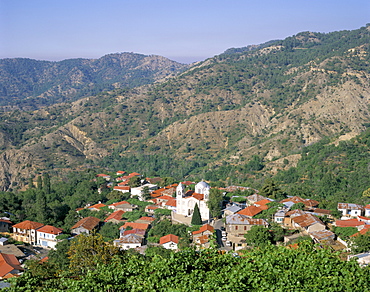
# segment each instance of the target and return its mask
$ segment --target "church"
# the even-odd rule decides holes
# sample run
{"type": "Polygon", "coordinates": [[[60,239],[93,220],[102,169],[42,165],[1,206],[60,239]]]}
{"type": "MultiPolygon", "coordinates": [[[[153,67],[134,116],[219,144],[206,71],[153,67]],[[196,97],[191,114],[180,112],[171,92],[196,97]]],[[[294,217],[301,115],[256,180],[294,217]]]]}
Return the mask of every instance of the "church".
{"type": "Polygon", "coordinates": [[[202,181],[195,185],[195,191],[187,191],[185,194],[185,186],[180,182],[176,189],[176,213],[181,215],[188,216],[192,216],[194,210],[195,204],[198,204],[199,210],[201,215],[202,221],[210,220],[210,212],[207,203],[209,199],[210,186],[206,182],[202,181]]]}

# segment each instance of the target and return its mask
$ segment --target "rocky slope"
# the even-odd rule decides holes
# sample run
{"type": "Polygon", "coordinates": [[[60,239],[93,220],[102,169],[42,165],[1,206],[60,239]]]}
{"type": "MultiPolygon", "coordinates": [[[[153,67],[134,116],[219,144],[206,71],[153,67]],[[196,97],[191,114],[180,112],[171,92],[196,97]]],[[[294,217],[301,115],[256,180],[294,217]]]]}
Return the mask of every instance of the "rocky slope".
{"type": "MultiPolygon", "coordinates": [[[[258,155],[267,166],[265,170],[275,173],[297,163],[302,148],[329,136],[333,142],[356,136],[370,125],[369,111],[370,93],[370,28],[362,28],[358,30],[323,34],[307,32],[251,50],[233,50],[195,65],[175,78],[166,79],[156,84],[128,89],[111,90],[70,103],[61,103],[31,112],[9,112],[2,115],[0,134],[3,138],[2,146],[4,158],[21,153],[30,160],[21,164],[30,172],[53,168],[55,171],[98,162],[105,158],[103,165],[108,167],[114,163],[140,171],[148,161],[129,160],[135,155],[161,159],[170,157],[174,160],[205,165],[202,171],[226,164],[245,164],[251,156],[258,155]],[[134,166],[125,164],[124,161],[136,161],[134,166]]],[[[19,179],[19,168],[4,161],[1,171],[6,179],[2,189],[7,189],[19,179]]],[[[155,68],[163,67],[158,58],[136,66],[155,68]]],[[[183,175],[190,174],[184,170],[183,175]]]]}

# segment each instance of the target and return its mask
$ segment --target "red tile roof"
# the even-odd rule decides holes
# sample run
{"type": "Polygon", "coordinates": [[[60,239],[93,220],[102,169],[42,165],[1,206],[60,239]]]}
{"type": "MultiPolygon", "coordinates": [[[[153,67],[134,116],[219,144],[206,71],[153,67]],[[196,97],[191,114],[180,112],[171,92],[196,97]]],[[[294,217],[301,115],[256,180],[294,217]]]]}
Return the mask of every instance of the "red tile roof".
{"type": "Polygon", "coordinates": [[[161,245],[166,243],[169,242],[173,242],[177,244],[178,244],[179,240],[179,237],[175,235],[171,234],[167,234],[169,235],[166,235],[160,238],[160,242],[159,242],[161,245]]]}
{"type": "Polygon", "coordinates": [[[176,199],[170,199],[172,200],[168,200],[165,205],[167,206],[176,207],[177,204],[176,199]]]}
{"type": "Polygon", "coordinates": [[[159,208],[158,206],[151,205],[147,205],[149,206],[146,206],[146,209],[155,210],[159,208]]]}
{"type": "Polygon", "coordinates": [[[113,206],[113,207],[121,205],[130,204],[129,202],[125,201],[119,201],[121,202],[117,202],[109,205],[109,206],[113,206]]]}
{"type": "Polygon", "coordinates": [[[130,191],[130,187],[128,186],[116,186],[112,189],[117,190],[126,191],[130,191]]]}
{"type": "Polygon", "coordinates": [[[113,219],[121,221],[122,219],[122,215],[126,212],[122,210],[118,210],[114,212],[109,215],[104,221],[104,222],[108,222],[109,220],[113,220],[113,219]]]}
{"type": "Polygon", "coordinates": [[[86,229],[91,231],[92,230],[99,224],[100,221],[101,220],[95,217],[89,216],[91,217],[86,217],[78,221],[75,225],[70,228],[72,229],[76,229],[74,228],[82,227],[86,229]]]}
{"type": "Polygon", "coordinates": [[[192,232],[193,235],[199,234],[205,232],[205,231],[209,231],[213,233],[214,232],[214,228],[211,225],[207,224],[203,224],[205,225],[201,226],[199,230],[195,231],[192,232]]]}
{"type": "Polygon", "coordinates": [[[147,216],[144,216],[138,219],[139,220],[152,222],[156,219],[155,218],[147,216]]]}
{"type": "Polygon", "coordinates": [[[139,229],[133,229],[131,230],[125,230],[123,233],[123,235],[134,234],[141,236],[143,236],[144,238],[146,231],[147,230],[139,229]]]}
{"type": "Polygon", "coordinates": [[[296,204],[297,203],[303,203],[305,206],[310,207],[314,207],[320,204],[319,203],[319,202],[314,200],[308,199],[304,199],[300,197],[296,196],[288,198],[287,198],[279,202],[281,203],[288,202],[292,202],[296,204]]]}
{"type": "Polygon", "coordinates": [[[59,228],[49,225],[46,225],[42,227],[37,230],[37,232],[41,232],[50,234],[57,235],[63,232],[63,230],[59,228]]]}
{"type": "Polygon", "coordinates": [[[128,227],[129,226],[133,228],[134,229],[140,229],[147,230],[149,226],[149,224],[145,223],[128,222],[126,222],[122,227],[121,225],[120,229],[124,229],[128,227]]]}
{"type": "Polygon", "coordinates": [[[12,254],[8,254],[0,253],[0,277],[3,277],[12,271],[15,270],[23,271],[23,269],[20,264],[16,257],[12,254]]]}
{"type": "Polygon", "coordinates": [[[363,225],[365,225],[365,222],[360,221],[356,219],[349,219],[347,220],[337,220],[335,221],[335,225],[338,227],[357,227],[363,225]]]}
{"type": "Polygon", "coordinates": [[[8,223],[9,224],[13,224],[10,220],[2,218],[0,218],[0,222],[8,223]]]}
{"type": "Polygon", "coordinates": [[[324,225],[320,219],[319,219],[315,216],[311,214],[305,214],[303,215],[294,217],[293,219],[292,217],[292,221],[302,227],[308,227],[314,224],[318,223],[324,225]]]}
{"type": "MultiPolygon", "coordinates": [[[[362,229],[358,232],[350,236],[351,237],[355,237],[361,235],[367,234],[370,230],[370,225],[365,225],[363,229],[362,229]]],[[[369,234],[370,236],[370,233],[369,234]]]]}
{"type": "Polygon", "coordinates": [[[142,175],[136,172],[132,172],[134,173],[130,173],[129,176],[129,177],[140,176],[142,175]]]}
{"type": "Polygon", "coordinates": [[[268,199],[264,199],[259,201],[258,201],[253,204],[256,205],[261,205],[259,206],[264,205],[265,205],[272,202],[272,201],[268,199]]]}
{"type": "Polygon", "coordinates": [[[93,205],[87,208],[90,209],[99,209],[106,206],[105,204],[99,203],[94,205],[93,205]]]}
{"type": "Polygon", "coordinates": [[[174,199],[173,197],[165,195],[163,195],[159,197],[156,197],[157,200],[168,200],[166,201],[174,199]]]}
{"type": "Polygon", "coordinates": [[[97,174],[96,177],[111,177],[109,175],[105,174],[97,174]]]}
{"type": "Polygon", "coordinates": [[[244,209],[236,213],[238,214],[245,215],[247,216],[252,217],[258,214],[263,211],[263,209],[259,207],[253,206],[249,206],[244,209]]]}
{"type": "Polygon", "coordinates": [[[44,224],[36,222],[30,221],[31,220],[27,220],[22,222],[21,222],[17,224],[13,225],[13,227],[26,230],[34,230],[43,226],[44,226],[44,224]]]}
{"type": "Polygon", "coordinates": [[[370,209],[370,204],[369,204],[364,207],[366,209],[370,209]]]}

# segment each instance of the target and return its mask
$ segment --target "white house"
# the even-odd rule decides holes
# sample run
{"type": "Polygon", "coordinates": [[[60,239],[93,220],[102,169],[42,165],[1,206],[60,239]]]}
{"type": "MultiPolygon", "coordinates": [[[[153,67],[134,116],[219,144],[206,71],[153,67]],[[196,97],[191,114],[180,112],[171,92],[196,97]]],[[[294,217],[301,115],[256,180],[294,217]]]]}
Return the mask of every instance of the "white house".
{"type": "Polygon", "coordinates": [[[342,211],[342,216],[353,217],[361,216],[362,215],[364,211],[364,207],[361,205],[349,203],[338,203],[337,208],[341,213],[342,211]]]}
{"type": "Polygon", "coordinates": [[[195,191],[189,191],[185,193],[185,189],[184,185],[180,182],[176,189],[176,213],[185,216],[192,216],[194,210],[195,204],[197,204],[201,215],[202,221],[209,220],[210,218],[210,212],[207,203],[209,199],[210,186],[206,182],[202,181],[195,185],[195,191]]]}
{"type": "Polygon", "coordinates": [[[144,200],[143,195],[143,191],[145,187],[149,187],[148,188],[150,192],[155,190],[159,187],[157,185],[153,184],[145,184],[139,187],[131,188],[131,197],[136,196],[138,196],[139,200],[143,201],[144,200]]]}
{"type": "Polygon", "coordinates": [[[369,217],[370,217],[370,204],[366,205],[364,208],[365,212],[364,216],[369,217]]]}
{"type": "Polygon", "coordinates": [[[36,230],[37,234],[37,245],[44,247],[53,248],[54,250],[57,243],[56,235],[57,236],[59,235],[64,231],[61,229],[53,226],[47,225],[44,226],[36,230]]]}
{"type": "Polygon", "coordinates": [[[114,246],[120,247],[123,250],[128,250],[128,249],[140,247],[142,244],[142,237],[138,235],[134,234],[128,234],[121,237],[119,238],[121,239],[114,240],[114,246]]]}
{"type": "Polygon", "coordinates": [[[176,250],[178,247],[179,240],[178,236],[171,234],[169,234],[160,238],[160,242],[159,242],[163,247],[167,249],[176,250]]]}

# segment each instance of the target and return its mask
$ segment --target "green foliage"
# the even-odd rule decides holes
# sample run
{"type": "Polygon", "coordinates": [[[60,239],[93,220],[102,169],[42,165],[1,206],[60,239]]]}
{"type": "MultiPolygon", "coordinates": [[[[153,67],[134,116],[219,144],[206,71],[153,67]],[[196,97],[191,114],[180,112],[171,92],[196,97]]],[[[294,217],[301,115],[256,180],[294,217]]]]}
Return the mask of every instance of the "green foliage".
{"type": "Polygon", "coordinates": [[[165,216],[170,216],[172,211],[171,210],[158,208],[159,209],[154,210],[154,213],[156,217],[165,216]]]}
{"type": "Polygon", "coordinates": [[[274,180],[270,179],[266,179],[265,183],[262,187],[259,193],[262,197],[263,196],[279,201],[285,199],[287,196],[285,192],[281,190],[277,183],[274,180]]]}
{"type": "Polygon", "coordinates": [[[107,241],[111,241],[115,239],[119,238],[120,233],[119,231],[119,227],[123,225],[123,223],[119,225],[115,224],[111,222],[107,222],[99,229],[98,233],[102,235],[104,240],[107,241]]]}
{"type": "Polygon", "coordinates": [[[356,236],[351,238],[351,246],[350,244],[351,249],[354,254],[358,253],[369,252],[370,250],[370,237],[369,232],[368,232],[364,234],[360,234],[356,236]]]}
{"type": "Polygon", "coordinates": [[[267,248],[258,248],[243,252],[242,257],[234,257],[229,254],[220,254],[215,250],[206,250],[199,252],[190,249],[175,253],[156,248],[149,251],[146,256],[130,252],[114,256],[109,262],[99,264],[95,269],[91,269],[82,275],[48,275],[44,278],[41,274],[36,278],[31,276],[31,271],[27,271],[24,275],[13,280],[14,286],[8,291],[29,291],[37,289],[43,291],[109,291],[173,291],[308,291],[317,292],[321,291],[338,292],[347,291],[362,292],[370,289],[369,279],[370,271],[368,267],[362,268],[354,261],[344,261],[339,258],[338,254],[326,249],[317,249],[312,245],[305,242],[298,245],[298,249],[289,249],[285,247],[268,246],[267,248]]]}
{"type": "Polygon", "coordinates": [[[272,237],[271,234],[267,228],[263,226],[256,225],[251,227],[251,228],[244,236],[248,245],[250,246],[261,247],[268,245],[270,245],[272,241],[272,237]]]}
{"type": "Polygon", "coordinates": [[[200,225],[202,224],[202,220],[198,205],[197,202],[194,207],[193,213],[192,215],[191,224],[194,225],[200,225]]]}
{"type": "Polygon", "coordinates": [[[290,210],[294,210],[298,209],[300,210],[304,210],[305,206],[305,204],[301,203],[297,203],[293,204],[291,208],[290,209],[290,210]]]}
{"type": "Polygon", "coordinates": [[[335,226],[333,229],[333,232],[339,237],[345,240],[348,240],[350,236],[358,232],[357,228],[355,227],[339,227],[335,226]]]}
{"type": "Polygon", "coordinates": [[[221,190],[213,188],[210,189],[209,199],[207,203],[207,205],[210,210],[211,216],[214,217],[219,217],[221,216],[221,212],[223,199],[223,194],[221,190]]]}

